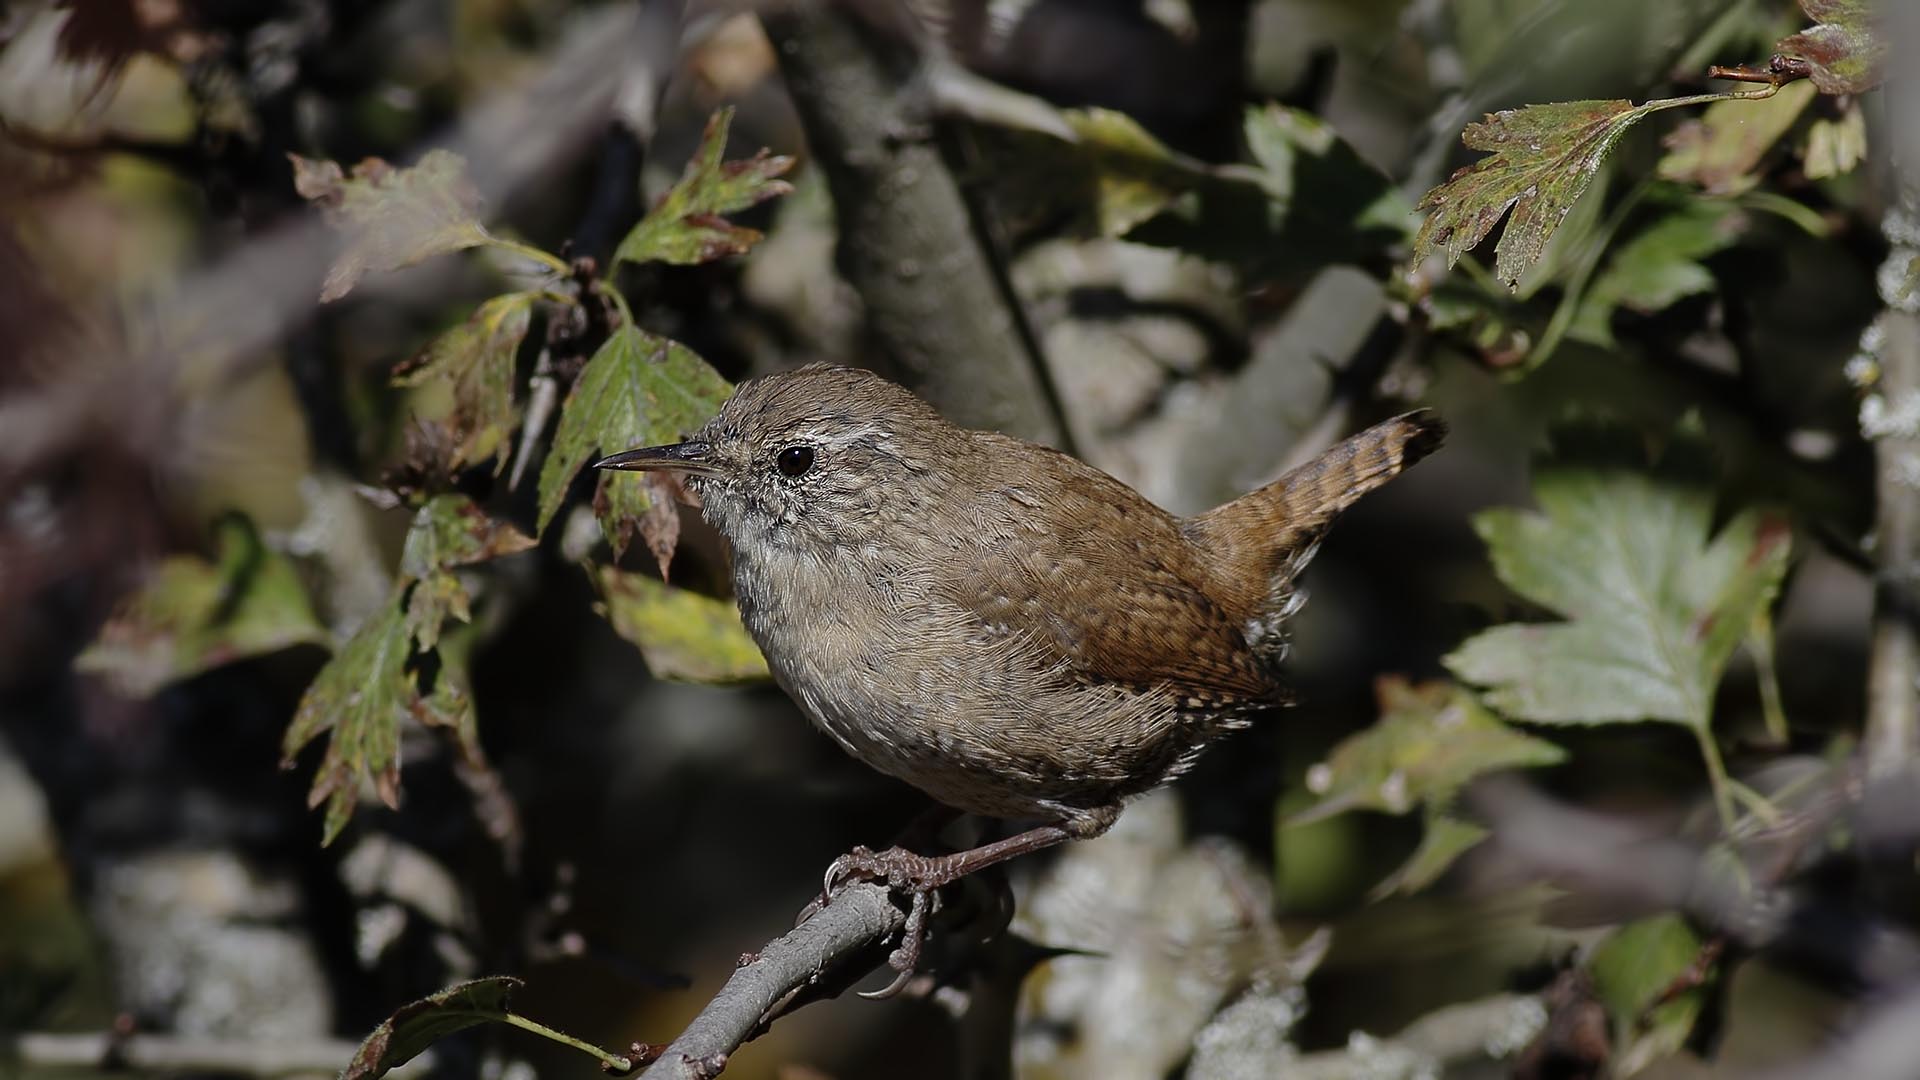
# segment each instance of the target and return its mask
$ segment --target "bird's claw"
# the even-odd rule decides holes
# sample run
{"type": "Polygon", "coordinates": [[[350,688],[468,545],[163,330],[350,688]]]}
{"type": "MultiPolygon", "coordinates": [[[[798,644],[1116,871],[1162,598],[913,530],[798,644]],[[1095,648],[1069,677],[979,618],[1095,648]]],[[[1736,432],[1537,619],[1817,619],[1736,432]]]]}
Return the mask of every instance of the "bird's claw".
{"type": "Polygon", "coordinates": [[[867,880],[885,883],[892,890],[906,893],[911,900],[899,945],[888,957],[888,965],[898,973],[893,981],[879,990],[859,993],[864,999],[879,1000],[896,996],[914,976],[921,956],[936,891],[952,881],[940,860],[918,855],[895,846],[877,854],[866,847],[857,847],[834,861],[825,871],[822,895],[812,903],[810,913],[828,904],[839,890],[856,881],[867,880]]]}

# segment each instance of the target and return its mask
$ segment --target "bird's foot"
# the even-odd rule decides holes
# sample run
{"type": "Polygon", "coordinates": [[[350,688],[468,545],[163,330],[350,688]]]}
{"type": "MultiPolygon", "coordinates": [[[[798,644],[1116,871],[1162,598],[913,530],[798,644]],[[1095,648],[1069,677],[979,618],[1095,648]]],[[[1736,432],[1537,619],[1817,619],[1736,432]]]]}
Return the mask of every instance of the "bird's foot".
{"type": "Polygon", "coordinates": [[[906,894],[910,903],[899,946],[888,956],[888,965],[897,972],[896,979],[880,990],[860,993],[861,997],[876,1000],[894,997],[908,984],[917,969],[926,937],[927,926],[937,891],[965,874],[952,857],[932,857],[919,855],[896,846],[877,853],[861,846],[835,860],[825,872],[822,894],[815,907],[824,906],[842,888],[855,881],[883,882],[893,891],[906,894]]]}

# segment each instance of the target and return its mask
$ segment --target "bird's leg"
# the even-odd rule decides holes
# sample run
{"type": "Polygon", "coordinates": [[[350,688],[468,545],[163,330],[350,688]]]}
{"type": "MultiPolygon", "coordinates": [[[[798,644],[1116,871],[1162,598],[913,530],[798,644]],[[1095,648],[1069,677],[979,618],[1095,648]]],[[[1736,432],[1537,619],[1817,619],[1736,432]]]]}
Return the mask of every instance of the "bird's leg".
{"type": "Polygon", "coordinates": [[[1104,832],[1118,814],[1116,808],[1066,823],[1040,826],[1007,838],[955,853],[936,856],[920,855],[896,846],[877,853],[859,846],[830,865],[825,874],[823,898],[830,899],[841,886],[856,880],[884,881],[891,889],[908,893],[911,904],[899,947],[890,954],[888,962],[899,974],[886,988],[860,995],[874,1000],[894,996],[904,987],[918,966],[934,894],[940,889],[971,874],[1006,861],[1071,840],[1092,837],[1104,832]]]}

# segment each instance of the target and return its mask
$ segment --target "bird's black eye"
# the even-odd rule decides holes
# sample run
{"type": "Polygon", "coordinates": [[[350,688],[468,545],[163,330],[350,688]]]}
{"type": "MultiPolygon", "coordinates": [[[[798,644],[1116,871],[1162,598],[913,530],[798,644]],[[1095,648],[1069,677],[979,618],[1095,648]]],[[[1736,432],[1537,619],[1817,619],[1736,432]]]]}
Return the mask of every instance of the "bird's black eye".
{"type": "Polygon", "coordinates": [[[778,453],[776,460],[776,466],[783,475],[790,477],[799,477],[809,471],[814,462],[815,455],[812,448],[800,445],[786,447],[778,453]]]}

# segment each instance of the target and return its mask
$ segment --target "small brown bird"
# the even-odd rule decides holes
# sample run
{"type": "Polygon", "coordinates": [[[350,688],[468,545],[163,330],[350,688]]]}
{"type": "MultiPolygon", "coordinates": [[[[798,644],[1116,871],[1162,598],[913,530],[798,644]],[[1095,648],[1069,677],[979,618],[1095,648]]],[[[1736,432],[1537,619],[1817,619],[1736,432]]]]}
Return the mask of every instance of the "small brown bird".
{"type": "Polygon", "coordinates": [[[1183,773],[1209,743],[1284,697],[1277,668],[1287,649],[1283,624],[1302,602],[1293,585],[1335,515],[1439,446],[1446,428],[1431,413],[1413,412],[1365,430],[1261,489],[1192,519],[1174,518],[1116,479],[1066,454],[1005,435],[956,427],[904,388],[865,370],[816,365],[745,382],[701,430],[680,444],[631,450],[597,462],[597,468],[679,471],[730,548],[739,610],[781,687],[851,755],[963,812],[1043,823],[1008,839],[940,857],[857,848],[827,871],[827,893],[856,876],[884,880],[913,896],[907,931],[892,959],[902,985],[916,962],[932,892],[971,872],[1026,852],[1105,832],[1128,799],[1183,773]]]}

